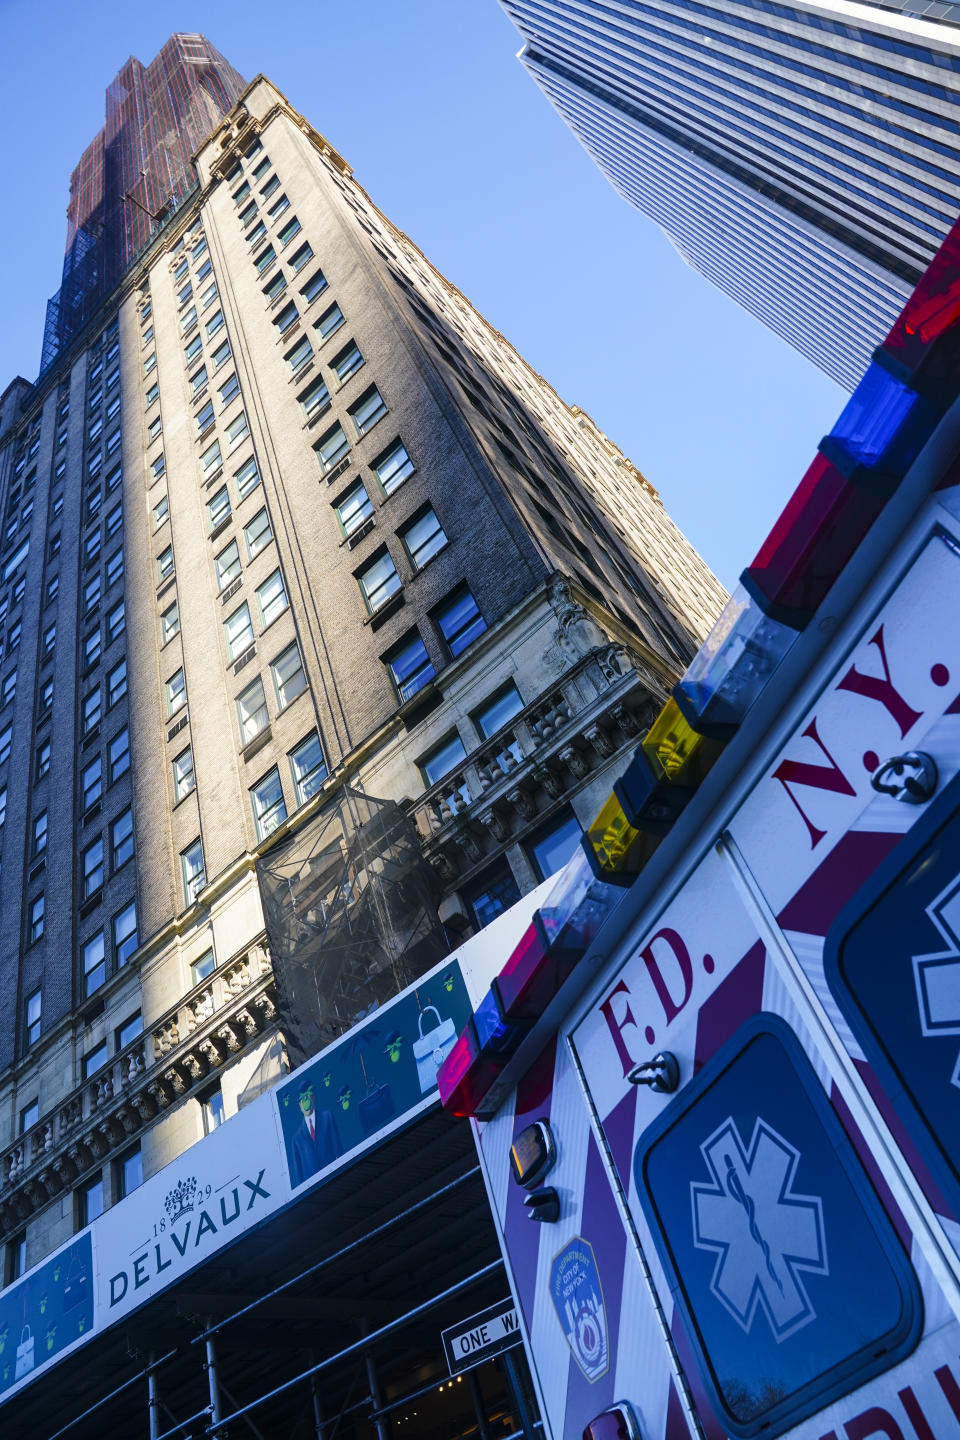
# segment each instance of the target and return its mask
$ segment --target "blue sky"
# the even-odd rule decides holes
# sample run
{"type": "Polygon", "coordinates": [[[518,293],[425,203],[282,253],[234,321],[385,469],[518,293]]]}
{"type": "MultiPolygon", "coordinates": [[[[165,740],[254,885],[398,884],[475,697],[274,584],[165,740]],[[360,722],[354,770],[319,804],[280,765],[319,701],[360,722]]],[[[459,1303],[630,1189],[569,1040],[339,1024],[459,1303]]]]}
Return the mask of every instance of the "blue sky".
{"type": "Polygon", "coordinates": [[[19,117],[6,154],[8,222],[0,230],[0,272],[5,278],[0,347],[0,391],[17,372],[33,379],[38,367],[46,298],[59,287],[70,171],[104,118],[104,89],[130,53],[148,63],[173,30],[202,30],[248,79],[263,71],[344,155],[373,199],[570,403],[582,405],[658,488],[669,511],[728,587],[748,563],[844,403],[844,392],[681,261],[657,227],[618,197],[514,58],[521,39],[494,0],[333,0],[290,8],[210,0],[142,7],[118,1],[0,0],[0,71],[7,114],[19,117]]]}

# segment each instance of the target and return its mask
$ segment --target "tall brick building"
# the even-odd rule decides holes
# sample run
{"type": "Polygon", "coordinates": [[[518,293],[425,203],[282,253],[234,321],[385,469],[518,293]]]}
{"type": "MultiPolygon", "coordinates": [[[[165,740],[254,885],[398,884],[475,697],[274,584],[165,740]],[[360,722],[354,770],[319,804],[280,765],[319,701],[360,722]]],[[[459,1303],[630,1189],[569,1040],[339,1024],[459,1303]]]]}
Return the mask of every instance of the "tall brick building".
{"type": "MultiPolygon", "coordinates": [[[[370,200],[338,153],[261,77],[246,87],[195,153],[191,183],[138,239],[111,291],[59,341],[35,385],[16,378],[0,396],[0,855],[0,976],[6,1021],[0,1033],[0,1223],[8,1293],[55,1252],[74,1258],[72,1238],[101,1223],[145,1182],[277,1081],[294,1062],[351,1026],[518,901],[561,865],[724,601],[722,589],[665,513],[655,490],[585,414],[565,404],[370,200]],[[364,896],[377,940],[349,949],[364,896]],[[386,837],[370,862],[374,820],[386,837]]],[[[437,1173],[465,1172],[464,1137],[429,1112],[403,1193],[424,1182],[421,1147],[436,1143],[437,1173]]],[[[105,1394],[120,1353],[108,1348],[89,1383],[105,1394]]],[[[0,1347],[0,1404],[27,1372],[7,1367],[0,1347]]],[[[26,1424],[37,1387],[26,1386],[8,1402],[26,1424]]],[[[356,1215],[355,1188],[342,1193],[342,1226],[356,1215]]],[[[497,1248],[485,1210],[478,1250],[497,1248]]],[[[202,37],[173,37],[182,52],[200,54],[202,37]]]]}

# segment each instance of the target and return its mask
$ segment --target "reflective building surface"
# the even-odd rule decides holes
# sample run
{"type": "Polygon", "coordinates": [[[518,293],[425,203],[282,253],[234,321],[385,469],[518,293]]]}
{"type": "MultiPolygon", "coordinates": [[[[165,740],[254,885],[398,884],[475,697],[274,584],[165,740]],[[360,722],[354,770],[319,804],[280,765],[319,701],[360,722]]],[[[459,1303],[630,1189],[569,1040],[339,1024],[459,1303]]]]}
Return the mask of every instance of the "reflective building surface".
{"type": "Polygon", "coordinates": [[[521,61],[618,191],[662,227],[684,259],[843,385],[851,390],[948,229],[960,205],[960,35],[957,5],[930,5],[922,19],[906,8],[834,0],[787,4],[748,0],[722,5],[693,0],[647,3],[637,0],[500,0],[524,38],[521,61]]]}

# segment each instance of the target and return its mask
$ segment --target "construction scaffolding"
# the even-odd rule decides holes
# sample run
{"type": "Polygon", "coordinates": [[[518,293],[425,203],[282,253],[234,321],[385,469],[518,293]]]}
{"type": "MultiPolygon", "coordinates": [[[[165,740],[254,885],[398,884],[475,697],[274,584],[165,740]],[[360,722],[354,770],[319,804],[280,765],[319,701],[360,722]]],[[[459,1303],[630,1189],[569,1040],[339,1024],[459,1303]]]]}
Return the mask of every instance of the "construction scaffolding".
{"type": "Polygon", "coordinates": [[[346,786],[312,823],[258,860],[258,876],[277,989],[280,1020],[292,1066],[302,1063],[413,981],[442,958],[450,949],[434,900],[435,884],[413,823],[396,803],[373,798],[346,786]]]}

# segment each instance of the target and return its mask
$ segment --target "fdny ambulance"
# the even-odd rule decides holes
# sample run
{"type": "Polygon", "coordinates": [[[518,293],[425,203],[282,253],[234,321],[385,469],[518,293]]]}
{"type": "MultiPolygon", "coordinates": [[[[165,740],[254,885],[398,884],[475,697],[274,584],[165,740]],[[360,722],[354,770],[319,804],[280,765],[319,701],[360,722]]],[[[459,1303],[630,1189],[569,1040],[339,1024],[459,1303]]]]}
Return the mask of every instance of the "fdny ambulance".
{"type": "Polygon", "coordinates": [[[711,633],[440,1070],[441,1098],[452,1114],[470,1116],[547,1433],[555,1440],[675,1440],[789,1436],[794,1440],[953,1440],[960,1432],[960,228],[957,223],[711,633]]]}

